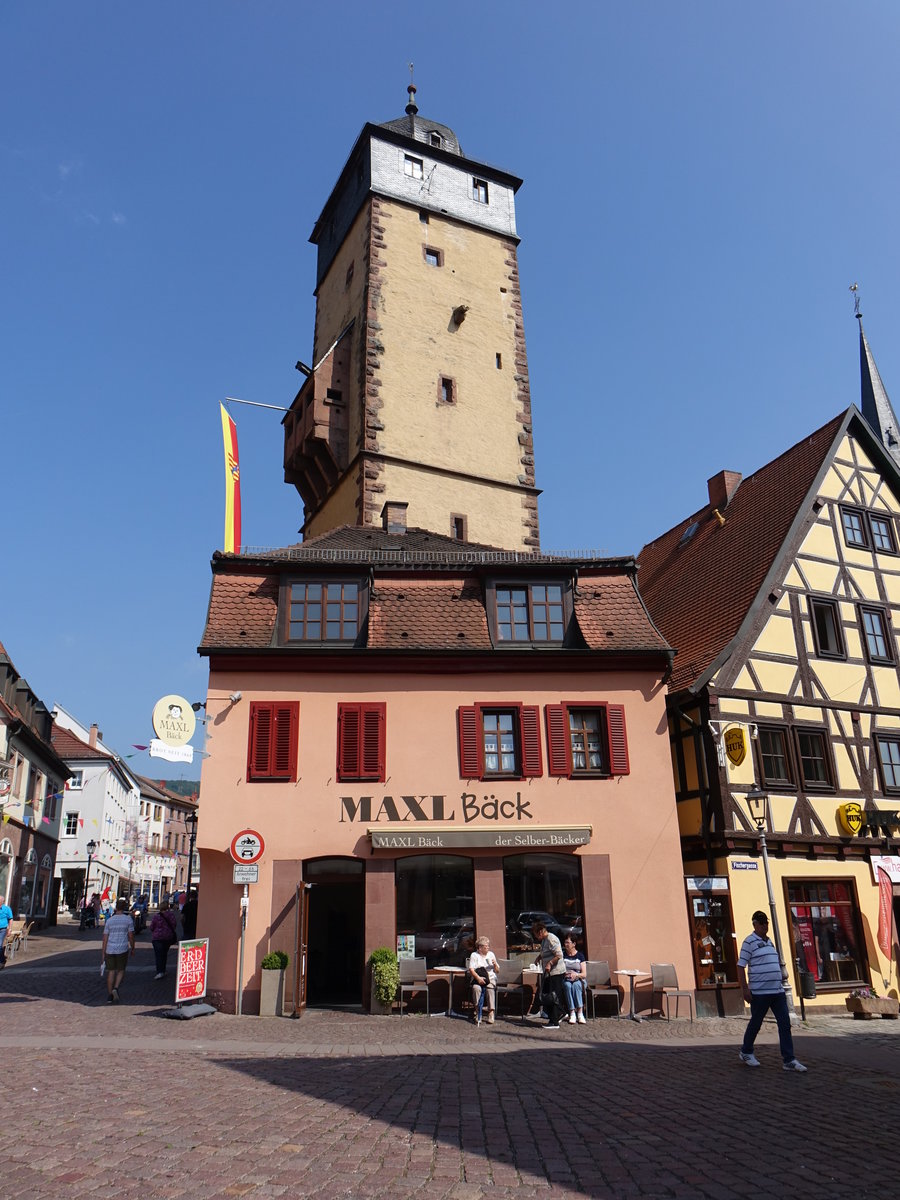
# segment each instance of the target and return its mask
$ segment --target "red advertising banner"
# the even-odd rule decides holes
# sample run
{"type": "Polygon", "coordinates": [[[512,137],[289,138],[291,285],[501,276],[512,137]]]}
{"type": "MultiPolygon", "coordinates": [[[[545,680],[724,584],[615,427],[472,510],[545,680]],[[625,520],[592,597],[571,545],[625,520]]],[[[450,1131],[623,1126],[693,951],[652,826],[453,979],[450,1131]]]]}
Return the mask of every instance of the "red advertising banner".
{"type": "Polygon", "coordinates": [[[888,958],[892,958],[892,920],[893,886],[890,876],[882,869],[878,867],[879,891],[879,913],[877,938],[881,950],[888,958]]]}
{"type": "Polygon", "coordinates": [[[175,1003],[198,1000],[206,995],[206,984],[209,938],[179,942],[178,954],[175,1003]]]}

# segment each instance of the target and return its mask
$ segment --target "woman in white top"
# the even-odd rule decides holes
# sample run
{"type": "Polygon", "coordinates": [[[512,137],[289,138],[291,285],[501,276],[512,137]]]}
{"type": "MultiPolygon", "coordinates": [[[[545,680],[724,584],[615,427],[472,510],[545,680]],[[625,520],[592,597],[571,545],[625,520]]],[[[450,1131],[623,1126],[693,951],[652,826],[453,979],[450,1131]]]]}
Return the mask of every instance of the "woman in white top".
{"type": "Polygon", "coordinates": [[[480,1025],[486,995],[488,1011],[487,1023],[494,1023],[494,1016],[498,962],[490,947],[490,940],[486,937],[479,937],[476,941],[474,950],[467,960],[467,970],[472,989],[472,997],[476,1007],[475,1023],[480,1025]]]}

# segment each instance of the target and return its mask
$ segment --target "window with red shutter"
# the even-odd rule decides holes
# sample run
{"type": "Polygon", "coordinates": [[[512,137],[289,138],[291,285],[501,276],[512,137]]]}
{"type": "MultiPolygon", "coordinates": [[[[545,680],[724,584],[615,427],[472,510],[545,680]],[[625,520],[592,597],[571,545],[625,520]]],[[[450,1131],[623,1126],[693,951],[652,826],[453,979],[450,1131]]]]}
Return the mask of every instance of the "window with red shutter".
{"type": "Polygon", "coordinates": [[[296,781],[297,773],[299,710],[299,702],[280,701],[276,702],[251,702],[250,707],[247,781],[296,781]]]}
{"type": "Polygon", "coordinates": [[[548,747],[548,774],[572,778],[622,775],[630,773],[624,705],[606,703],[566,702],[545,707],[548,747]]]}
{"type": "Polygon", "coordinates": [[[337,777],[339,781],[368,781],[383,782],[386,776],[385,759],[386,733],[386,705],[383,701],[374,703],[338,704],[338,717],[337,777]]]}
{"type": "Polygon", "coordinates": [[[523,706],[517,702],[499,705],[485,705],[461,706],[458,710],[460,777],[466,779],[519,778],[540,776],[543,770],[540,731],[540,715],[538,706],[523,706]]]}

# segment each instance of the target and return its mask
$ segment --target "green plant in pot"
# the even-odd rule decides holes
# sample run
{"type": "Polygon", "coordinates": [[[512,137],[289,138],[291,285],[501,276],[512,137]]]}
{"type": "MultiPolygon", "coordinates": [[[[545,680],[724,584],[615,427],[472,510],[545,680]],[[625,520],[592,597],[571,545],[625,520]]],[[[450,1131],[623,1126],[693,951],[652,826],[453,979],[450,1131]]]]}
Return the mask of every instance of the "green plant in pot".
{"type": "Polygon", "coordinates": [[[390,1010],[394,1000],[400,980],[399,967],[396,953],[388,947],[380,947],[373,950],[369,960],[372,979],[372,997],[382,1009],[390,1010]]]}
{"type": "Polygon", "coordinates": [[[261,962],[261,970],[283,970],[287,967],[289,960],[289,956],[283,951],[278,950],[270,952],[264,956],[261,962]]]}

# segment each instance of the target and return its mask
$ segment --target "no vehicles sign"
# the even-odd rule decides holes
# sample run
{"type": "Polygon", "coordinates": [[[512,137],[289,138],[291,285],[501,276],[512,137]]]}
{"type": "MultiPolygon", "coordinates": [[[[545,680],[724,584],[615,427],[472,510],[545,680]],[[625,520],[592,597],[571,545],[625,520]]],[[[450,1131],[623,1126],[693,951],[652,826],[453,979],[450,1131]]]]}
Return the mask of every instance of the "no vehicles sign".
{"type": "Polygon", "coordinates": [[[261,834],[251,829],[245,829],[236,834],[231,841],[230,850],[231,856],[235,862],[250,865],[258,862],[264,854],[265,844],[261,834]]]}

